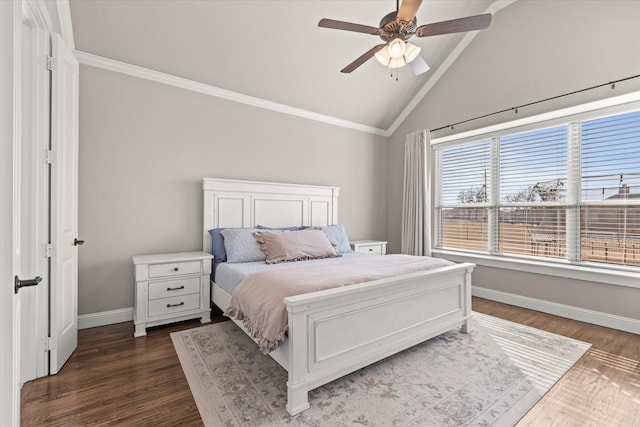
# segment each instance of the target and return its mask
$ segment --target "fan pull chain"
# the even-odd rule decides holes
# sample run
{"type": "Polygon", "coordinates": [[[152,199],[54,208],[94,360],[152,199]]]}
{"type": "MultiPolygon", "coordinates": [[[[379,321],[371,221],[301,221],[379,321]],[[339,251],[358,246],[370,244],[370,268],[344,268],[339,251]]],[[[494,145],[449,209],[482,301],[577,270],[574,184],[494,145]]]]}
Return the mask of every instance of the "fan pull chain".
{"type": "Polygon", "coordinates": [[[394,69],[395,71],[395,81],[399,81],[398,74],[399,74],[398,69],[399,68],[390,68],[391,71],[390,76],[392,79],[394,76],[394,69]]]}

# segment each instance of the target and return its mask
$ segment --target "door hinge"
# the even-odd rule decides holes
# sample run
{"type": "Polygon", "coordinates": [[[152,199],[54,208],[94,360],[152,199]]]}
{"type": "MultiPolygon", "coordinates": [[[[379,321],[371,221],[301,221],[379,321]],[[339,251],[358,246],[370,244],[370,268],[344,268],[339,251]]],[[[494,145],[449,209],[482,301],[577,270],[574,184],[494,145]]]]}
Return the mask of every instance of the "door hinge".
{"type": "Polygon", "coordinates": [[[50,258],[53,256],[54,250],[53,246],[51,243],[47,243],[44,247],[44,257],[46,258],[50,258]]]}
{"type": "Polygon", "coordinates": [[[46,67],[47,65],[47,70],[51,71],[55,70],[57,65],[57,61],[55,57],[49,56],[47,56],[46,67]]]}
{"type": "Polygon", "coordinates": [[[48,337],[43,339],[43,349],[46,353],[46,351],[51,351],[55,349],[55,342],[53,338],[52,337],[48,337]]]}
{"type": "Polygon", "coordinates": [[[51,164],[55,163],[56,159],[56,152],[52,150],[46,150],[45,158],[47,164],[51,164]]]}

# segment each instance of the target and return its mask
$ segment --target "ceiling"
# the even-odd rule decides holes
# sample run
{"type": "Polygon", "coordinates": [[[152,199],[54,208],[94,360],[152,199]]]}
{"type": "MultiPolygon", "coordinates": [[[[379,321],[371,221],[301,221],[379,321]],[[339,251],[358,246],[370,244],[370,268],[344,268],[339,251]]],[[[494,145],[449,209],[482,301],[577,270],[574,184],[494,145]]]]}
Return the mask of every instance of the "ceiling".
{"type": "MultiPolygon", "coordinates": [[[[421,38],[413,37],[411,41],[422,48],[421,55],[432,68],[426,73],[416,77],[407,66],[400,69],[398,81],[390,77],[389,70],[372,59],[349,75],[339,71],[363,53],[382,41],[376,36],[317,27],[317,22],[324,17],[378,27],[380,19],[396,8],[393,0],[353,1],[335,0],[304,1],[266,0],[168,0],[160,1],[138,0],[71,0],[70,5],[76,50],[139,66],[203,83],[241,94],[384,130],[388,129],[462,39],[465,33],[421,38]]],[[[494,0],[424,0],[417,14],[418,25],[484,13],[494,0]]]]}

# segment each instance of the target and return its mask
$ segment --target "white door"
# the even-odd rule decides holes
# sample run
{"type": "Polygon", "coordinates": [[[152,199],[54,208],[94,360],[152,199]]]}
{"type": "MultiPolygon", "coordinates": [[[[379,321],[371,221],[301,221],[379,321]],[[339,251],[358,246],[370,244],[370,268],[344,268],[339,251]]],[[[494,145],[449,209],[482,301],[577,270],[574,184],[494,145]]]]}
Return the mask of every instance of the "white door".
{"type": "Polygon", "coordinates": [[[71,51],[58,34],[52,34],[52,49],[54,60],[51,88],[51,146],[54,156],[51,169],[51,233],[53,246],[51,268],[50,302],[51,306],[50,323],[52,342],[50,354],[50,374],[56,374],[68,359],[77,346],[77,337],[78,247],[76,243],[78,226],[78,119],[79,65],[71,51]]]}
{"type": "Polygon", "coordinates": [[[0,118],[0,282],[0,407],[0,425],[18,426],[20,422],[21,348],[21,318],[23,310],[24,293],[16,288],[15,284],[26,284],[31,282],[18,282],[18,279],[26,280],[36,278],[29,275],[35,274],[35,266],[31,259],[34,249],[35,223],[31,221],[34,201],[30,178],[32,146],[24,143],[23,132],[27,123],[23,122],[25,89],[21,76],[24,65],[27,60],[21,49],[23,39],[29,36],[29,30],[25,31],[25,14],[21,2],[0,2],[0,118]]]}
{"type": "Polygon", "coordinates": [[[17,151],[20,164],[17,200],[20,204],[19,227],[20,279],[26,279],[38,276],[42,278],[41,284],[33,287],[26,287],[21,289],[21,325],[20,329],[21,345],[21,385],[25,382],[48,374],[48,354],[45,350],[45,339],[49,336],[48,329],[49,316],[48,303],[48,258],[46,258],[46,248],[48,240],[48,175],[49,169],[45,154],[50,144],[49,120],[50,104],[49,73],[46,60],[50,53],[50,34],[46,27],[46,20],[32,2],[21,2],[20,67],[20,139],[17,151]]]}

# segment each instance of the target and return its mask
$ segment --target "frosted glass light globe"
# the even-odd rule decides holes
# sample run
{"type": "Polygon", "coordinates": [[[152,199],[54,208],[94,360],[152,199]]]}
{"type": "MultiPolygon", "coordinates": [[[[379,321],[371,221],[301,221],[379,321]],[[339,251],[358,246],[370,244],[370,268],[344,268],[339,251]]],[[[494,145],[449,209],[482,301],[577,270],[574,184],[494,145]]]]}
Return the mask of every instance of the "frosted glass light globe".
{"type": "Polygon", "coordinates": [[[384,46],[382,49],[375,53],[375,57],[381,65],[388,66],[390,59],[391,59],[389,53],[388,46],[384,46]]]}
{"type": "Polygon", "coordinates": [[[406,43],[406,50],[404,56],[407,63],[410,63],[417,57],[421,50],[421,48],[411,43],[406,43]]]}
{"type": "Polygon", "coordinates": [[[394,69],[400,68],[406,65],[407,64],[404,58],[402,57],[398,58],[391,58],[390,62],[389,63],[389,68],[394,69]]]}
{"type": "Polygon", "coordinates": [[[388,48],[390,57],[394,59],[401,58],[404,54],[406,49],[406,45],[404,41],[400,38],[396,38],[388,44],[388,48]]]}

